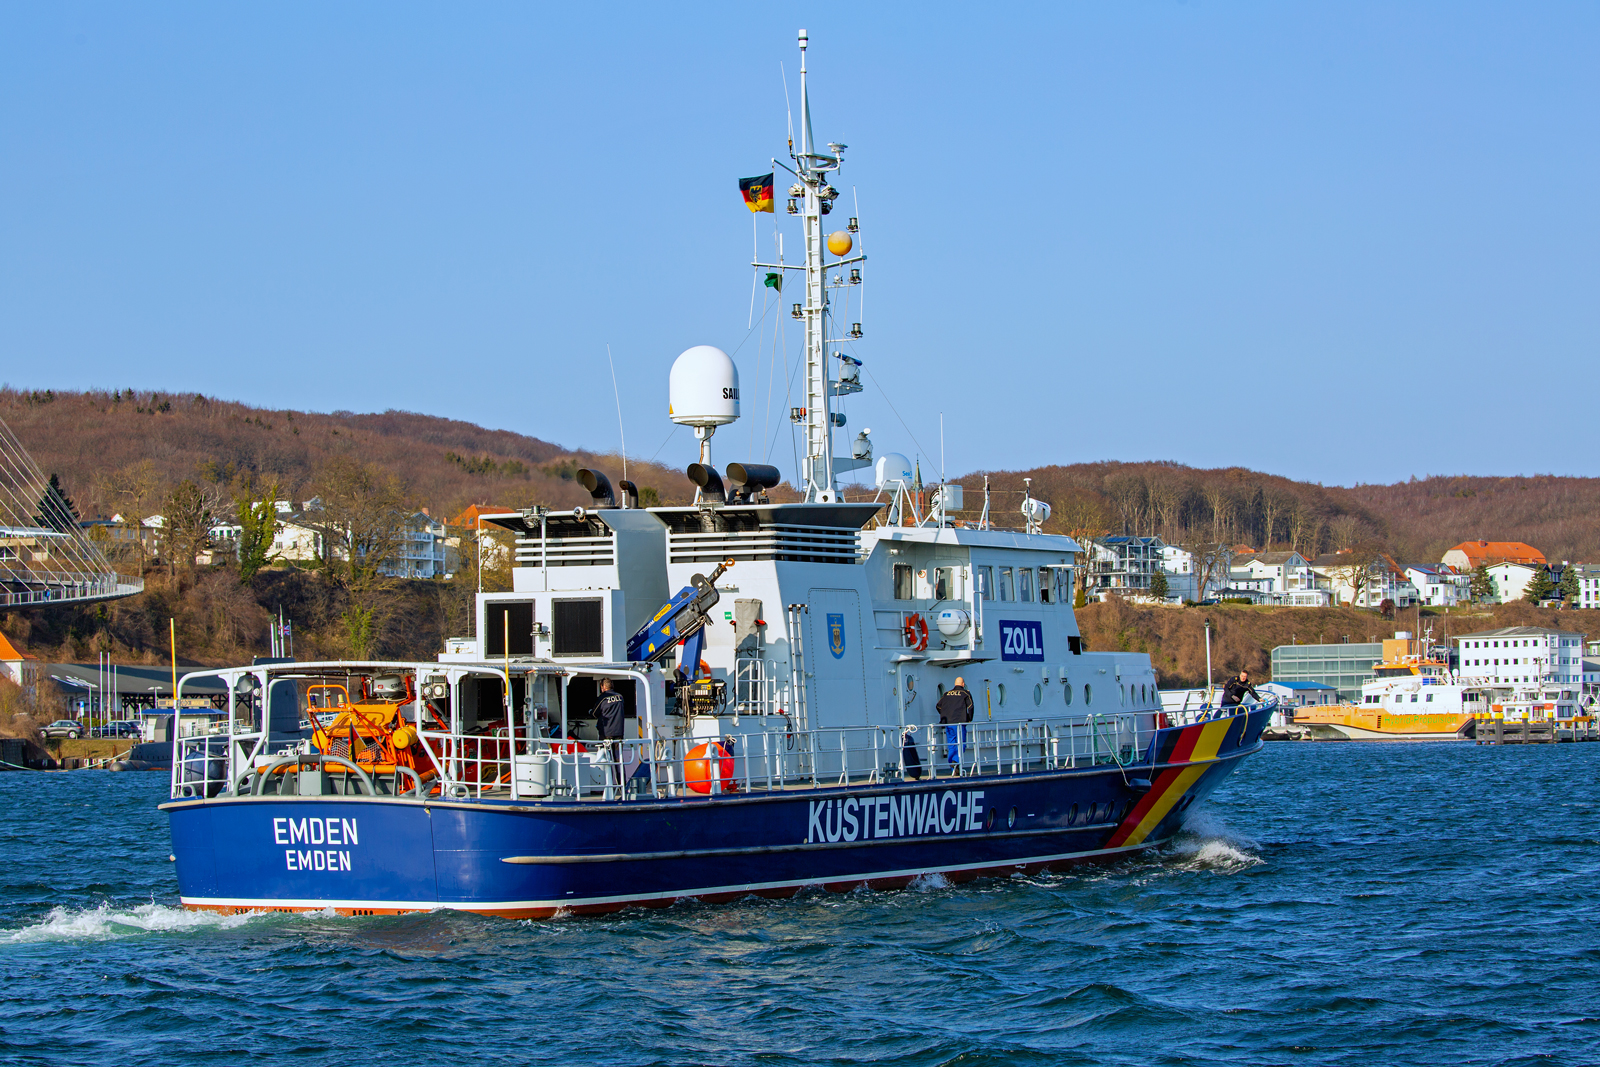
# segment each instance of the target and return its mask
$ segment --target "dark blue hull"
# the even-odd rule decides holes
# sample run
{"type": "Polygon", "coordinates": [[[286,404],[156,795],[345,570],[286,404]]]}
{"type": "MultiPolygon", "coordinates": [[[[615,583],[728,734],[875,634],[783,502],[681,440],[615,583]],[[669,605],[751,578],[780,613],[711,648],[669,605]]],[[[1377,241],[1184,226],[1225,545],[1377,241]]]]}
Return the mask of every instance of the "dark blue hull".
{"type": "Polygon", "coordinates": [[[832,889],[903,886],[918,876],[938,874],[954,880],[1101,860],[1157,845],[1176,833],[1188,808],[1256,749],[1267,712],[1160,731],[1140,764],[853,787],[641,802],[440,801],[379,797],[251,797],[169,802],[180,897],[190,907],[230,910],[333,909],[357,914],[449,908],[507,916],[534,916],[669,904],[680,898],[725,899],[752,893],[781,896],[815,884],[832,889]]]}

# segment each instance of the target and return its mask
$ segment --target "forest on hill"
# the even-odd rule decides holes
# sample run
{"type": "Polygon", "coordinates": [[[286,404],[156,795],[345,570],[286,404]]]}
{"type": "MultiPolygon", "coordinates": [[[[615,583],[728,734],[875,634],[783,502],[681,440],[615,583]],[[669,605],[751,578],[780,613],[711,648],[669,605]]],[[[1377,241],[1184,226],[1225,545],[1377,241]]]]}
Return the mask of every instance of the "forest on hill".
{"type": "MultiPolygon", "coordinates": [[[[578,468],[594,465],[606,470],[614,484],[622,478],[620,457],[564,448],[533,437],[458,421],[399,411],[369,414],[267,410],[199,395],[141,391],[22,391],[0,388],[0,415],[47,475],[55,472],[84,519],[128,511],[126,495],[118,486],[138,477],[156,483],[149,495],[158,501],[166,488],[188,479],[224,491],[241,482],[278,488],[280,497],[299,501],[316,494],[319,476],[337,459],[351,460],[399,480],[408,503],[446,518],[472,503],[519,508],[537,503],[568,508],[588,501],[588,495],[573,479],[578,468]]],[[[669,503],[690,500],[694,487],[681,472],[629,459],[629,474],[644,496],[669,503]]]]}
{"type": "MultiPolygon", "coordinates": [[[[399,482],[408,503],[446,517],[473,503],[518,507],[539,503],[563,508],[586,502],[588,496],[573,479],[576,469],[593,464],[620,481],[622,460],[616,455],[569,449],[531,436],[412,412],[326,413],[261,409],[195,394],[136,391],[41,392],[0,389],[0,413],[47,474],[56,472],[84,518],[126,511],[126,482],[135,469],[165,488],[189,478],[221,490],[242,483],[278,486],[281,498],[302,499],[315,493],[319,475],[337,459],[353,460],[399,482]]],[[[1391,485],[1321,486],[1244,468],[1198,469],[1175,463],[1106,461],[1003,471],[977,471],[954,480],[966,488],[962,518],[975,521],[981,512],[985,476],[991,484],[991,517],[998,526],[1021,525],[1017,510],[1025,490],[1053,505],[1048,531],[1085,535],[1121,532],[1155,534],[1173,543],[1214,542],[1294,549],[1308,555],[1358,546],[1386,550],[1405,561],[1438,561],[1448,547],[1467,539],[1525,540],[1554,560],[1600,561],[1600,478],[1435,476],[1391,485]]],[[[630,458],[629,472],[647,502],[686,503],[695,490],[682,471],[630,458]]]]}

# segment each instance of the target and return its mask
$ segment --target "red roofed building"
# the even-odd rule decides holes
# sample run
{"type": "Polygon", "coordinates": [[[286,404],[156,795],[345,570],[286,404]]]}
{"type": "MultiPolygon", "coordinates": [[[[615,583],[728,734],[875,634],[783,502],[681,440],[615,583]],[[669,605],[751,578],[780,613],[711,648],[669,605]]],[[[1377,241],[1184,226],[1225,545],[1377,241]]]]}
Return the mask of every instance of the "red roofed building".
{"type": "Polygon", "coordinates": [[[517,509],[486,505],[472,504],[456,516],[448,520],[448,525],[473,529],[481,528],[481,516],[490,515],[517,514],[517,509]]]}
{"type": "Polygon", "coordinates": [[[0,674],[20,686],[30,695],[34,694],[37,686],[39,666],[35,658],[16,648],[4,634],[0,632],[0,674]]]}
{"type": "Polygon", "coordinates": [[[1441,561],[1463,572],[1475,570],[1479,566],[1508,562],[1539,566],[1544,566],[1548,562],[1542,552],[1522,542],[1511,542],[1479,540],[1464,542],[1447,551],[1441,561]]]}

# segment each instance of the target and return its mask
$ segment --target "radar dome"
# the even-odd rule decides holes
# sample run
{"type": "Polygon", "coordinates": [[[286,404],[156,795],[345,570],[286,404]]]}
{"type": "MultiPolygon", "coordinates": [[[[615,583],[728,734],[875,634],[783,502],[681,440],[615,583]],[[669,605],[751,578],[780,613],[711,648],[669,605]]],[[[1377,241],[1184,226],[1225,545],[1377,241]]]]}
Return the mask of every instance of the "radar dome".
{"type": "Polygon", "coordinates": [[[731,423],[739,417],[739,386],[736,366],[727,354],[715,346],[699,345],[686,350],[674,361],[669,378],[669,415],[674,423],[700,427],[714,427],[731,423]]]}
{"type": "Polygon", "coordinates": [[[875,471],[875,484],[878,489],[890,489],[897,488],[899,484],[910,485],[914,477],[911,461],[902,454],[888,453],[878,459],[875,471]]]}

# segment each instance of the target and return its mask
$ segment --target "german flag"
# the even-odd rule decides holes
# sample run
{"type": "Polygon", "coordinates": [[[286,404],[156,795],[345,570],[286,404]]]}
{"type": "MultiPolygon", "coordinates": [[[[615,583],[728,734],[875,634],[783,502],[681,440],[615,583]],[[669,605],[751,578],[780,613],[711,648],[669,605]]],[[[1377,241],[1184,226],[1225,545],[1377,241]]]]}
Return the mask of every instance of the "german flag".
{"type": "Polygon", "coordinates": [[[751,212],[764,212],[771,213],[775,212],[774,189],[775,172],[760,176],[740,179],[739,186],[744,202],[751,212]]]}

